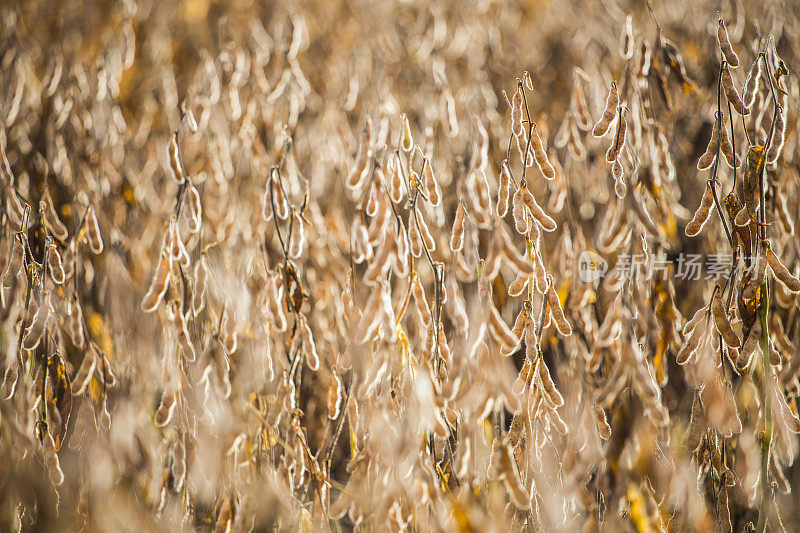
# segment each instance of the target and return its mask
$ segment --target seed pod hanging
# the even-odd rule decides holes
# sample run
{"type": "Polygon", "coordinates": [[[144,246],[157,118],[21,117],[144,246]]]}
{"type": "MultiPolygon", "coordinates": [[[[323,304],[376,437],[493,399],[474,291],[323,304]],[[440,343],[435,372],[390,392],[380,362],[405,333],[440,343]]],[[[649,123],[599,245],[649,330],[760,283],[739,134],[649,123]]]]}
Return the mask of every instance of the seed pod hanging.
{"type": "Polygon", "coordinates": [[[524,204],[529,210],[535,220],[541,225],[544,230],[549,232],[554,231],[557,227],[557,225],[553,219],[548,215],[544,211],[538,204],[530,191],[524,185],[520,187],[518,192],[522,191],[522,197],[524,204]]]}
{"type": "Polygon", "coordinates": [[[755,62],[752,65],[748,73],[743,91],[742,98],[744,104],[749,108],[754,104],[756,96],[762,83],[762,65],[759,57],[757,57],[755,62]]]}
{"type": "Polygon", "coordinates": [[[749,114],[749,110],[742,100],[734,84],[727,64],[724,64],[722,70],[722,79],[721,83],[726,97],[727,99],[739,114],[745,116],[749,114]]]}
{"type": "Polygon", "coordinates": [[[523,109],[523,101],[522,86],[518,85],[517,89],[512,98],[512,110],[511,116],[512,132],[517,138],[521,135],[523,131],[522,119],[523,109]]]}
{"type": "Polygon", "coordinates": [[[409,120],[407,115],[404,114],[402,117],[402,148],[405,152],[409,152],[412,150],[414,143],[409,120]]]}
{"type": "Polygon", "coordinates": [[[104,246],[97,218],[93,207],[90,206],[87,211],[86,218],[86,222],[87,238],[90,250],[96,255],[102,253],[104,246]]]}
{"type": "Polygon", "coordinates": [[[537,166],[547,180],[551,180],[555,179],[555,172],[554,168],[550,162],[544,148],[543,143],[535,127],[531,134],[530,144],[537,166]]]}
{"type": "Polygon", "coordinates": [[[795,293],[800,292],[800,279],[792,275],[787,268],[780,260],[768,244],[766,247],[766,255],[767,261],[776,278],[790,291],[795,293]]]}
{"type": "Polygon", "coordinates": [[[369,167],[369,161],[372,156],[372,125],[371,120],[367,119],[364,126],[353,166],[346,180],[346,184],[349,189],[354,190],[360,189],[368,175],[369,167]]]}
{"type": "Polygon", "coordinates": [[[65,279],[65,273],[62,265],[62,261],[60,253],[56,244],[50,243],[48,246],[47,260],[48,266],[48,271],[50,272],[51,278],[56,284],[62,284],[65,279]]]}
{"type": "Polygon", "coordinates": [[[701,202],[692,219],[687,225],[685,230],[686,236],[693,237],[698,235],[703,228],[710,217],[710,213],[714,203],[713,191],[708,184],[703,195],[701,202]]]}
{"type": "Polygon", "coordinates": [[[161,251],[157,266],[149,288],[142,301],[142,309],[146,312],[151,312],[155,310],[166,292],[169,284],[170,272],[170,258],[167,252],[161,251]]]}
{"type": "Polygon", "coordinates": [[[171,135],[169,144],[167,150],[170,168],[170,174],[173,180],[179,185],[183,184],[186,177],[181,160],[178,142],[178,132],[176,131],[171,135]]]}
{"type": "Polygon", "coordinates": [[[464,226],[466,214],[463,203],[459,201],[452,230],[450,241],[450,248],[454,253],[462,250],[464,243],[464,236],[465,228],[464,226]]]}
{"type": "Polygon", "coordinates": [[[551,316],[558,330],[563,336],[570,336],[572,332],[571,324],[566,319],[558,295],[555,290],[552,280],[550,280],[549,286],[546,292],[546,296],[548,304],[548,308],[551,316]]]}
{"type": "MultiPolygon", "coordinates": [[[[43,199],[44,205],[44,213],[45,222],[49,230],[52,232],[53,236],[63,242],[68,236],[68,231],[66,227],[60,219],[56,210],[49,192],[46,192],[43,199]]],[[[12,200],[16,200],[16,194],[14,192],[12,200]]]]}
{"type": "Polygon", "coordinates": [[[715,114],[715,119],[710,140],[705,151],[698,160],[697,166],[698,170],[704,170],[711,167],[716,157],[718,147],[721,124],[721,114],[715,114]]]}
{"type": "Polygon", "coordinates": [[[440,203],[440,193],[439,186],[433,173],[430,162],[427,158],[423,166],[423,176],[425,184],[427,196],[432,205],[437,205],[440,203]]]}
{"type": "Polygon", "coordinates": [[[511,184],[510,173],[506,161],[503,161],[499,178],[498,193],[498,197],[496,209],[497,215],[500,217],[504,217],[508,211],[511,184]]]}
{"type": "Polygon", "coordinates": [[[606,102],[604,110],[601,117],[595,125],[592,131],[593,137],[602,137],[608,130],[613,120],[614,120],[619,102],[619,96],[616,84],[616,82],[612,82],[611,87],[606,102]]]}
{"type": "Polygon", "coordinates": [[[736,333],[733,329],[725,311],[722,301],[721,295],[722,291],[717,289],[712,299],[711,308],[711,312],[715,322],[717,329],[729,347],[737,348],[742,344],[736,333]]]}
{"type": "Polygon", "coordinates": [[[735,68],[739,66],[739,61],[738,57],[733,50],[724,21],[720,18],[718,22],[719,26],[718,27],[717,35],[720,48],[726,60],[731,67],[735,68]]]}
{"type": "Polygon", "coordinates": [[[192,293],[192,311],[195,316],[199,315],[205,305],[205,299],[206,287],[208,276],[207,258],[204,252],[200,257],[195,266],[194,273],[194,278],[195,282],[192,293]]]}

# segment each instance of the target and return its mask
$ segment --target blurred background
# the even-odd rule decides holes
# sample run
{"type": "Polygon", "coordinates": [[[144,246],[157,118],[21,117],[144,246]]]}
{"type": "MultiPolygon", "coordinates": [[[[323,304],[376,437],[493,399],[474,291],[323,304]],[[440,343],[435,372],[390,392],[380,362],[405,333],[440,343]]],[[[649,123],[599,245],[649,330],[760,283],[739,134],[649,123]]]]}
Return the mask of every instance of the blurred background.
{"type": "MultiPolygon", "coordinates": [[[[89,337],[105,352],[118,382],[114,389],[96,377],[83,395],[74,397],[65,446],[58,452],[64,483],[55,486],[36,455],[36,372],[22,373],[15,397],[0,404],[0,518],[2,529],[119,531],[191,529],[222,530],[398,528],[420,507],[411,528],[475,530],[523,527],[494,492],[461,497],[454,487],[433,498],[414,493],[395,509],[393,497],[359,496],[359,505],[377,511],[331,520],[319,513],[318,500],[336,501],[353,472],[348,424],[334,447],[330,442],[337,424],[326,417],[332,362],[349,346],[338,324],[350,261],[348,240],[357,202],[344,187],[366,119],[390,147],[399,143],[402,113],[407,116],[416,143],[431,161],[444,196],[443,205],[423,211],[440,247],[434,259],[454,266],[447,245],[456,205],[465,190],[469,164],[484,145],[489,148],[486,173],[494,204],[500,168],[509,147],[509,102],[526,71],[533,83],[525,98],[537,130],[559,166],[568,198],[559,225],[569,216],[572,230],[543,236],[548,269],[558,280],[568,276],[570,254],[601,248],[597,238],[616,202],[605,152],[609,142],[580,131],[584,154],[566,142],[575,85],[582,87],[592,124],[600,117],[612,80],[623,86],[659,37],[672,47],[683,64],[683,81],[661,63],[665,81],[638,89],[649,101],[639,127],[639,150],[628,171],[629,189],[652,191],[643,202],[657,231],[642,230],[642,241],[669,256],[726,252],[727,240],[716,215],[698,239],[683,233],[706,187],[695,163],[707,144],[716,111],[718,71],[717,16],[723,16],[742,65],[733,75],[740,88],[761,41],[769,35],[789,71],[786,142],[776,180],[786,185],[789,214],[798,221],[797,78],[800,3],[789,1],[552,1],[211,1],[9,1],[0,5],[0,115],[3,141],[18,194],[36,208],[46,189],[67,228],[77,227],[84,202],[94,206],[105,245],[102,255],[81,257],[79,292],[89,337]],[[238,335],[238,348],[221,362],[186,369],[181,378],[186,395],[166,427],[152,421],[171,382],[170,355],[178,343],[165,312],[145,314],[140,305],[156,267],[161,240],[179,189],[170,177],[167,147],[172,132],[180,129],[183,166],[203,196],[203,229],[191,239],[192,268],[205,246],[212,275],[206,313],[189,327],[200,354],[226,312],[238,335]],[[262,423],[280,397],[281,376],[292,369],[284,354],[285,337],[274,337],[257,311],[265,271],[283,260],[278,238],[261,213],[269,167],[286,158],[287,194],[299,206],[308,187],[306,244],[298,265],[323,367],[317,374],[306,370],[294,405],[272,426],[262,423]],[[318,494],[323,483],[289,470],[284,447],[298,423],[311,450],[330,450],[328,496],[318,494]],[[176,486],[174,467],[178,441],[186,448],[185,482],[176,486]],[[196,133],[186,126],[185,110],[190,110],[199,127],[196,133]],[[209,381],[224,390],[229,394],[201,393],[209,381]],[[632,44],[626,58],[626,19],[632,44]],[[374,514],[397,515],[383,523],[374,514]],[[491,519],[505,512],[508,523],[491,519]]],[[[683,504],[670,504],[670,482],[650,479],[659,468],[645,464],[645,455],[658,456],[691,487],[697,472],[689,453],[643,451],[628,473],[610,474],[608,501],[585,504],[574,488],[611,470],[600,452],[580,474],[541,500],[538,520],[523,522],[528,530],[647,530],[633,519],[632,496],[621,479],[650,484],[668,529],[689,531],[716,523],[708,509],[681,519],[683,504]],[[592,508],[607,514],[605,527],[591,521],[592,508]]],[[[670,354],[664,364],[663,402],[675,426],[662,429],[676,447],[690,417],[693,393],[670,354]]],[[[671,290],[679,315],[687,319],[707,301],[714,283],[673,278],[671,290]]],[[[740,532],[755,515],[745,496],[730,496],[733,529],[740,532]]],[[[796,494],[779,494],[778,502],[787,531],[800,530],[796,494]]],[[[397,437],[397,464],[412,470],[420,435],[397,437]]],[[[5,318],[0,342],[9,367],[19,322],[5,318]]],[[[66,341],[59,343],[70,376],[80,367],[86,352],[66,341]]],[[[372,406],[372,435],[391,426],[391,410],[372,406]]],[[[483,305],[472,282],[457,281],[470,313],[483,305]]],[[[522,351],[501,363],[508,387],[525,361],[522,351]]],[[[556,191],[537,176],[529,186],[543,205],[556,191]]],[[[485,474],[492,441],[468,470],[476,481],[485,474]]],[[[584,379],[563,369],[555,379],[570,403],[570,380],[584,379]]],[[[475,236],[475,254],[485,258],[491,230],[475,236]]],[[[6,265],[14,231],[3,225],[2,264],[6,265]]],[[[787,485],[797,488],[800,472],[796,463],[784,466],[787,485]]],[[[597,289],[598,309],[607,310],[616,292],[597,289]]],[[[567,350],[553,348],[544,355],[549,362],[568,360],[567,350]]],[[[425,327],[408,326],[409,342],[421,344],[425,327]]],[[[506,322],[513,322],[512,303],[495,300],[506,322]]],[[[637,332],[644,340],[657,326],[643,318],[637,332]]],[[[731,168],[723,167],[719,177],[726,192],[731,188],[731,168]]],[[[502,410],[493,423],[510,426],[512,410],[502,410]]],[[[421,261],[420,277],[429,288],[434,278],[421,261]]],[[[72,290],[55,288],[52,296],[66,303],[72,290]]],[[[613,266],[621,251],[600,252],[613,266]]],[[[391,465],[391,442],[380,450],[391,465]]],[[[398,283],[392,293],[397,306],[403,292],[398,283]]],[[[449,339],[455,321],[444,321],[449,339]]],[[[60,318],[67,303],[54,305],[60,318]]]]}

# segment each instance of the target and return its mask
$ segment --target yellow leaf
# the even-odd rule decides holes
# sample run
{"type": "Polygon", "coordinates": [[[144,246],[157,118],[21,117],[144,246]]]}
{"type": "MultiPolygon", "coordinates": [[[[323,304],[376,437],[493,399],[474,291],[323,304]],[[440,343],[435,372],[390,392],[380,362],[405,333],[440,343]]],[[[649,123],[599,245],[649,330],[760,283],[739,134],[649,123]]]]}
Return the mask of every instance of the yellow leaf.
{"type": "Polygon", "coordinates": [[[627,498],[630,503],[630,508],[629,515],[634,525],[639,533],[645,533],[651,531],[650,521],[646,509],[644,498],[639,489],[634,484],[629,484],[627,491],[627,498]]]}
{"type": "Polygon", "coordinates": [[[114,359],[113,342],[110,336],[109,336],[107,328],[101,315],[95,312],[91,312],[88,316],[86,323],[90,333],[97,344],[110,361],[114,359]]]}

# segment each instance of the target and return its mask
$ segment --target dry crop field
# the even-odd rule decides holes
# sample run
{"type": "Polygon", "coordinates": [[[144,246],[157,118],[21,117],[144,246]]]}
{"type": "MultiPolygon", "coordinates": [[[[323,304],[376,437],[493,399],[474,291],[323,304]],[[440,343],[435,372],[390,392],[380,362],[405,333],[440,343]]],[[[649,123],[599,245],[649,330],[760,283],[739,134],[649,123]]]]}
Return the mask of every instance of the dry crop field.
{"type": "Polygon", "coordinates": [[[791,0],[389,1],[281,0],[5,0],[0,10],[0,531],[636,531],[798,531],[800,367],[800,134],[800,3],[791,0]]]}

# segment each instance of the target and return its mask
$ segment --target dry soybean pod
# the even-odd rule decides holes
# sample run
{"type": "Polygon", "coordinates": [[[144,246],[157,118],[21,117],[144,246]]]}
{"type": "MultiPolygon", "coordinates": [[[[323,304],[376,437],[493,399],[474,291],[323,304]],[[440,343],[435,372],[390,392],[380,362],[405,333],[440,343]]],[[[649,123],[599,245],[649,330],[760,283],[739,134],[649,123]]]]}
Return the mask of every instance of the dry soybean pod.
{"type": "Polygon", "coordinates": [[[528,189],[526,185],[521,185],[520,189],[525,206],[529,209],[532,215],[542,227],[546,231],[550,232],[555,230],[557,226],[554,220],[544,212],[528,189]]]}
{"type": "Polygon", "coordinates": [[[423,250],[423,240],[417,225],[414,223],[413,218],[416,214],[416,207],[413,212],[409,212],[408,224],[409,240],[412,254],[417,258],[421,257],[423,250]]]}
{"type": "Polygon", "coordinates": [[[620,46],[619,51],[621,58],[627,60],[632,58],[634,41],[632,23],[632,18],[629,13],[626,18],[622,33],[620,37],[620,46]]]}
{"type": "Polygon", "coordinates": [[[51,242],[48,245],[49,250],[47,256],[48,269],[54,282],[59,285],[63,283],[65,279],[65,274],[60,253],[56,244],[51,242]]]}
{"type": "Polygon", "coordinates": [[[719,132],[719,138],[720,150],[725,157],[728,165],[732,168],[737,168],[741,165],[740,159],[734,151],[734,148],[728,136],[727,131],[724,126],[720,125],[719,132]]]}
{"type": "Polygon", "coordinates": [[[744,289],[742,296],[746,299],[750,299],[755,298],[757,291],[761,286],[765,277],[768,260],[766,256],[766,241],[764,242],[760,248],[761,252],[756,257],[756,262],[754,275],[752,275],[744,289]]]}
{"type": "Polygon", "coordinates": [[[676,355],[676,360],[677,364],[682,365],[686,364],[698,348],[708,328],[707,316],[705,312],[708,308],[703,308],[703,317],[707,319],[701,324],[697,324],[693,329],[688,339],[676,355]]]}
{"type": "Polygon", "coordinates": [[[449,138],[453,138],[457,136],[459,131],[459,126],[456,111],[455,100],[449,88],[445,88],[442,97],[442,104],[443,116],[442,123],[445,128],[446,134],[449,138]]]}
{"type": "Polygon", "coordinates": [[[381,207],[382,201],[382,195],[380,190],[378,186],[373,182],[373,183],[369,190],[367,202],[365,209],[365,213],[370,217],[375,217],[381,207]]]}
{"type": "Polygon", "coordinates": [[[619,97],[616,82],[612,82],[603,113],[601,117],[595,125],[592,131],[593,137],[602,137],[608,130],[616,114],[617,107],[619,103],[619,97]]]}
{"type": "Polygon", "coordinates": [[[530,507],[530,496],[525,489],[517,471],[515,460],[512,457],[508,445],[502,444],[504,459],[500,477],[504,483],[505,487],[510,498],[515,507],[522,511],[527,511],[530,507]]]}
{"type": "Polygon", "coordinates": [[[596,404],[592,406],[592,410],[595,415],[598,431],[599,436],[604,439],[609,439],[612,434],[612,429],[609,423],[604,409],[599,405],[596,404]]]}
{"type": "Polygon", "coordinates": [[[13,187],[14,181],[14,176],[9,163],[5,149],[5,143],[0,141],[0,176],[3,185],[9,188],[13,187]]]}
{"type": "MultiPolygon", "coordinates": [[[[617,197],[621,199],[625,197],[627,190],[627,185],[624,179],[623,180],[620,173],[620,177],[617,179],[615,175],[615,193],[617,197]]],[[[612,170],[618,166],[621,168],[621,163],[618,161],[616,161],[612,170]]]]}
{"type": "Polygon", "coordinates": [[[776,162],[784,145],[785,139],[786,122],[784,109],[778,105],[775,116],[775,122],[772,128],[772,134],[766,159],[767,163],[771,164],[776,162]]]}
{"type": "Polygon", "coordinates": [[[549,369],[543,359],[540,358],[538,366],[537,379],[546,394],[544,396],[546,400],[553,408],[563,406],[564,402],[563,397],[557,389],[552,379],[549,369]]]}
{"type": "Polygon", "coordinates": [[[331,371],[332,379],[329,385],[327,396],[327,412],[329,420],[334,420],[338,419],[341,413],[342,406],[345,395],[344,385],[335,368],[331,371]]]}
{"type": "Polygon", "coordinates": [[[690,335],[693,330],[704,316],[705,314],[706,308],[704,307],[697,310],[690,320],[685,323],[681,331],[684,336],[690,335]]]}
{"type": "Polygon", "coordinates": [[[550,162],[544,149],[543,142],[535,126],[530,139],[531,146],[537,166],[547,180],[551,180],[555,179],[555,170],[550,162]]]}
{"type": "Polygon", "coordinates": [[[473,188],[471,192],[474,200],[477,200],[477,211],[483,213],[488,220],[492,214],[491,198],[490,195],[488,181],[484,170],[482,169],[472,175],[473,188]]]}
{"type": "Polygon", "coordinates": [[[289,243],[289,257],[293,259],[299,258],[303,251],[305,243],[305,227],[302,219],[297,212],[293,212],[293,228],[295,228],[291,235],[291,239],[289,243]]]}
{"type": "Polygon", "coordinates": [[[734,85],[727,63],[723,63],[722,72],[722,81],[721,81],[724,92],[727,99],[740,115],[746,116],[750,113],[749,109],[745,105],[738,93],[737,89],[734,85]]]}
{"type": "Polygon", "coordinates": [[[459,252],[463,247],[464,243],[465,223],[466,212],[461,200],[459,199],[452,230],[450,241],[450,248],[452,252],[459,252]]]}
{"type": "Polygon", "coordinates": [[[508,348],[515,348],[519,343],[519,338],[515,337],[502,318],[494,305],[490,303],[489,322],[489,328],[495,338],[504,346],[508,348]]]}
{"type": "Polygon", "coordinates": [[[372,155],[372,149],[371,145],[372,139],[372,126],[371,121],[367,119],[363,128],[362,133],[354,163],[348,176],[346,182],[347,187],[353,190],[359,189],[363,183],[368,173],[369,159],[372,155]]]}
{"type": "Polygon", "coordinates": [[[288,323],[281,304],[282,287],[279,289],[278,285],[280,277],[278,274],[272,274],[267,284],[267,308],[270,314],[273,326],[276,331],[285,331],[288,323]]]}
{"type": "Polygon", "coordinates": [[[57,486],[62,484],[64,480],[64,475],[60,465],[59,458],[55,448],[55,443],[52,435],[48,431],[43,438],[47,442],[44,446],[44,453],[48,474],[53,484],[57,486]]]}
{"type": "Polygon", "coordinates": [[[721,298],[722,290],[715,290],[714,296],[712,297],[711,310],[717,329],[727,344],[727,345],[737,349],[741,344],[740,340],[733,329],[725,311],[721,298]]]}
{"type": "Polygon", "coordinates": [[[303,341],[303,346],[305,354],[305,360],[308,367],[313,371],[317,371],[319,368],[319,358],[311,330],[307,320],[305,317],[302,321],[303,325],[302,335],[303,341]]]}
{"type": "Polygon", "coordinates": [[[389,175],[389,179],[390,199],[396,204],[401,203],[404,193],[404,188],[401,173],[399,160],[396,153],[391,153],[387,163],[387,171],[389,175]]]}
{"type": "Polygon", "coordinates": [[[357,344],[364,344],[374,337],[381,322],[382,316],[383,305],[381,293],[381,289],[377,287],[372,290],[364,309],[363,314],[354,331],[357,344]]]}
{"type": "Polygon", "coordinates": [[[502,166],[499,178],[497,207],[496,210],[498,217],[504,217],[508,211],[511,184],[510,173],[507,165],[507,161],[503,160],[502,166]]]}
{"type": "Polygon", "coordinates": [[[702,154],[698,160],[697,165],[698,170],[704,170],[709,168],[714,162],[717,152],[717,147],[719,143],[719,133],[721,125],[721,114],[716,112],[711,137],[707,146],[706,151],[702,154]]]}
{"type": "Polygon", "coordinates": [[[522,275],[529,276],[534,274],[534,269],[523,255],[519,253],[503,230],[501,230],[503,236],[502,241],[502,246],[503,254],[513,266],[516,273],[522,275]]]}
{"type": "Polygon", "coordinates": [[[507,290],[510,296],[519,296],[525,289],[529,281],[529,276],[524,276],[518,274],[514,281],[509,284],[507,290]]]}
{"type": "Polygon", "coordinates": [[[196,352],[188,331],[186,318],[182,313],[180,307],[180,302],[173,300],[170,304],[174,325],[177,331],[178,343],[185,358],[190,363],[196,361],[196,352]]]}
{"type": "Polygon", "coordinates": [[[522,84],[518,84],[517,89],[512,98],[511,109],[511,117],[512,133],[518,138],[523,132],[522,120],[523,108],[523,103],[522,84]]]}
{"type": "Polygon", "coordinates": [[[16,234],[13,238],[13,244],[10,254],[10,258],[3,275],[2,287],[5,289],[9,289],[13,286],[15,278],[19,274],[23,267],[25,252],[22,237],[16,234]]]}
{"type": "Polygon", "coordinates": [[[170,259],[168,253],[162,250],[160,253],[159,261],[150,286],[142,301],[142,309],[146,312],[151,312],[155,310],[166,291],[169,283],[170,273],[170,259]]]}
{"type": "Polygon", "coordinates": [[[706,429],[706,425],[703,414],[703,409],[699,392],[695,392],[692,407],[689,425],[686,431],[684,439],[688,450],[693,452],[699,447],[701,439],[706,429]]]}
{"type": "Polygon", "coordinates": [[[589,129],[592,125],[589,116],[584,91],[577,74],[574,78],[572,93],[571,110],[578,126],[585,131],[589,129]]]}
{"type": "Polygon", "coordinates": [[[766,255],[768,263],[776,278],[790,291],[795,293],[800,291],[800,280],[791,274],[785,265],[780,260],[768,244],[766,247],[766,255]]]}
{"type": "Polygon", "coordinates": [[[426,159],[423,166],[423,176],[429,201],[434,205],[439,205],[441,196],[438,183],[435,178],[429,159],[426,159]]]}
{"type": "Polygon", "coordinates": [[[46,291],[41,304],[37,310],[32,322],[26,331],[22,341],[22,348],[26,350],[32,350],[37,347],[45,333],[47,322],[53,310],[50,300],[50,291],[46,291]]]}
{"type": "Polygon", "coordinates": [[[753,324],[745,341],[739,353],[736,363],[737,370],[741,373],[748,368],[752,360],[753,356],[761,341],[762,334],[762,329],[760,320],[756,320],[753,324]]]}
{"type": "Polygon", "coordinates": [[[415,207],[415,219],[419,226],[420,233],[427,249],[430,253],[436,249],[436,243],[434,238],[427,224],[424,219],[421,215],[418,208],[415,207]]]}
{"type": "Polygon", "coordinates": [[[93,377],[97,367],[98,359],[97,355],[94,349],[89,349],[85,354],[82,360],[81,364],[72,380],[73,390],[73,395],[78,396],[82,395],[86,390],[93,377]]]}
{"type": "Polygon", "coordinates": [[[780,224],[784,232],[788,233],[790,235],[794,235],[794,223],[786,205],[786,201],[780,191],[776,191],[774,196],[775,204],[775,210],[780,224]]]}
{"type": "Polygon", "coordinates": [[[76,294],[74,294],[67,304],[66,323],[68,332],[73,345],[78,348],[83,348],[85,340],[83,325],[83,315],[81,307],[76,294]]]}
{"type": "Polygon", "coordinates": [[[571,326],[566,319],[557,293],[554,286],[553,279],[549,276],[548,283],[548,287],[546,291],[546,296],[550,313],[559,332],[564,336],[569,336],[572,332],[571,326]]]}
{"type": "Polygon", "coordinates": [[[522,307],[515,320],[514,326],[512,328],[512,333],[517,337],[521,339],[528,324],[530,316],[528,310],[528,306],[525,302],[522,307]]]}
{"type": "Polygon", "coordinates": [[[201,227],[202,221],[202,205],[199,193],[196,187],[190,182],[187,192],[188,196],[187,207],[191,222],[191,229],[192,233],[197,233],[201,227]]]}
{"type": "Polygon", "coordinates": [[[273,190],[272,194],[275,205],[276,215],[282,220],[286,220],[289,213],[289,207],[288,202],[277,179],[272,175],[270,179],[271,186],[273,190]]]}
{"type": "Polygon", "coordinates": [[[762,82],[761,78],[762,74],[762,69],[761,62],[758,57],[749,70],[743,91],[742,98],[743,102],[748,108],[752,106],[755,101],[756,95],[762,82]]]}
{"type": "Polygon", "coordinates": [[[693,237],[699,234],[710,217],[710,213],[714,203],[713,191],[709,183],[702,197],[701,203],[692,219],[687,225],[685,229],[685,234],[690,237],[693,237]]]}
{"type": "Polygon", "coordinates": [[[720,18],[718,22],[719,23],[717,35],[720,48],[726,60],[731,67],[735,68],[739,66],[739,61],[738,57],[733,50],[724,21],[720,18]]]}
{"type": "Polygon", "coordinates": [[[372,248],[369,241],[368,231],[359,218],[356,218],[354,222],[351,234],[352,244],[352,251],[353,261],[358,264],[362,263],[364,260],[369,259],[372,255],[372,248]]]}
{"type": "MultiPolygon", "coordinates": [[[[60,219],[58,215],[49,192],[46,191],[44,201],[45,206],[44,213],[45,223],[55,237],[63,242],[68,236],[68,231],[66,227],[60,219]]],[[[16,194],[9,194],[10,198],[16,199],[16,194]]]]}
{"type": "Polygon", "coordinates": [[[570,152],[577,160],[583,160],[586,156],[586,149],[580,137],[575,121],[570,120],[567,128],[568,138],[567,140],[570,152]]]}
{"type": "Polygon", "coordinates": [[[171,175],[174,181],[180,185],[185,181],[185,175],[180,156],[180,152],[178,142],[178,131],[174,131],[171,135],[167,151],[169,160],[171,175]]]}
{"type": "Polygon", "coordinates": [[[413,295],[417,311],[423,323],[428,324],[431,320],[430,309],[422,286],[418,276],[415,276],[413,283],[413,295]]]}
{"type": "Polygon", "coordinates": [[[219,323],[220,339],[226,355],[230,355],[234,353],[238,346],[238,332],[236,326],[236,322],[226,308],[219,323]]]}
{"type": "Polygon", "coordinates": [[[512,213],[515,223],[515,227],[518,233],[525,234],[530,230],[530,221],[527,216],[524,196],[528,189],[523,186],[520,186],[513,196],[512,203],[512,213]]]}
{"type": "Polygon", "coordinates": [[[413,137],[411,131],[410,123],[407,115],[403,113],[402,118],[402,149],[406,152],[410,152],[413,147],[413,137]]]}
{"type": "Polygon", "coordinates": [[[618,158],[620,153],[624,148],[626,140],[627,123],[622,112],[622,107],[620,107],[616,130],[613,143],[609,148],[606,154],[606,161],[610,163],[616,161],[618,158]]]}
{"type": "Polygon", "coordinates": [[[96,255],[102,253],[104,246],[98,222],[94,208],[90,206],[87,211],[85,224],[87,231],[87,238],[90,250],[96,255]]]}
{"type": "Polygon", "coordinates": [[[617,158],[612,166],[612,175],[615,180],[615,192],[619,198],[624,198],[627,187],[625,184],[623,179],[624,175],[624,168],[619,158],[617,158]]]}
{"type": "Polygon", "coordinates": [[[177,404],[177,393],[174,386],[169,386],[169,389],[164,392],[154,418],[155,425],[159,427],[163,427],[167,425],[171,419],[175,408],[177,404]]]}
{"type": "Polygon", "coordinates": [[[195,316],[199,315],[205,305],[205,295],[208,276],[207,258],[205,253],[201,253],[200,257],[195,266],[194,276],[195,280],[192,296],[192,310],[195,316]]]}
{"type": "Polygon", "coordinates": [[[181,491],[185,479],[186,471],[186,454],[185,447],[182,441],[178,439],[173,449],[171,471],[173,480],[172,485],[173,489],[176,493],[181,491]]]}

